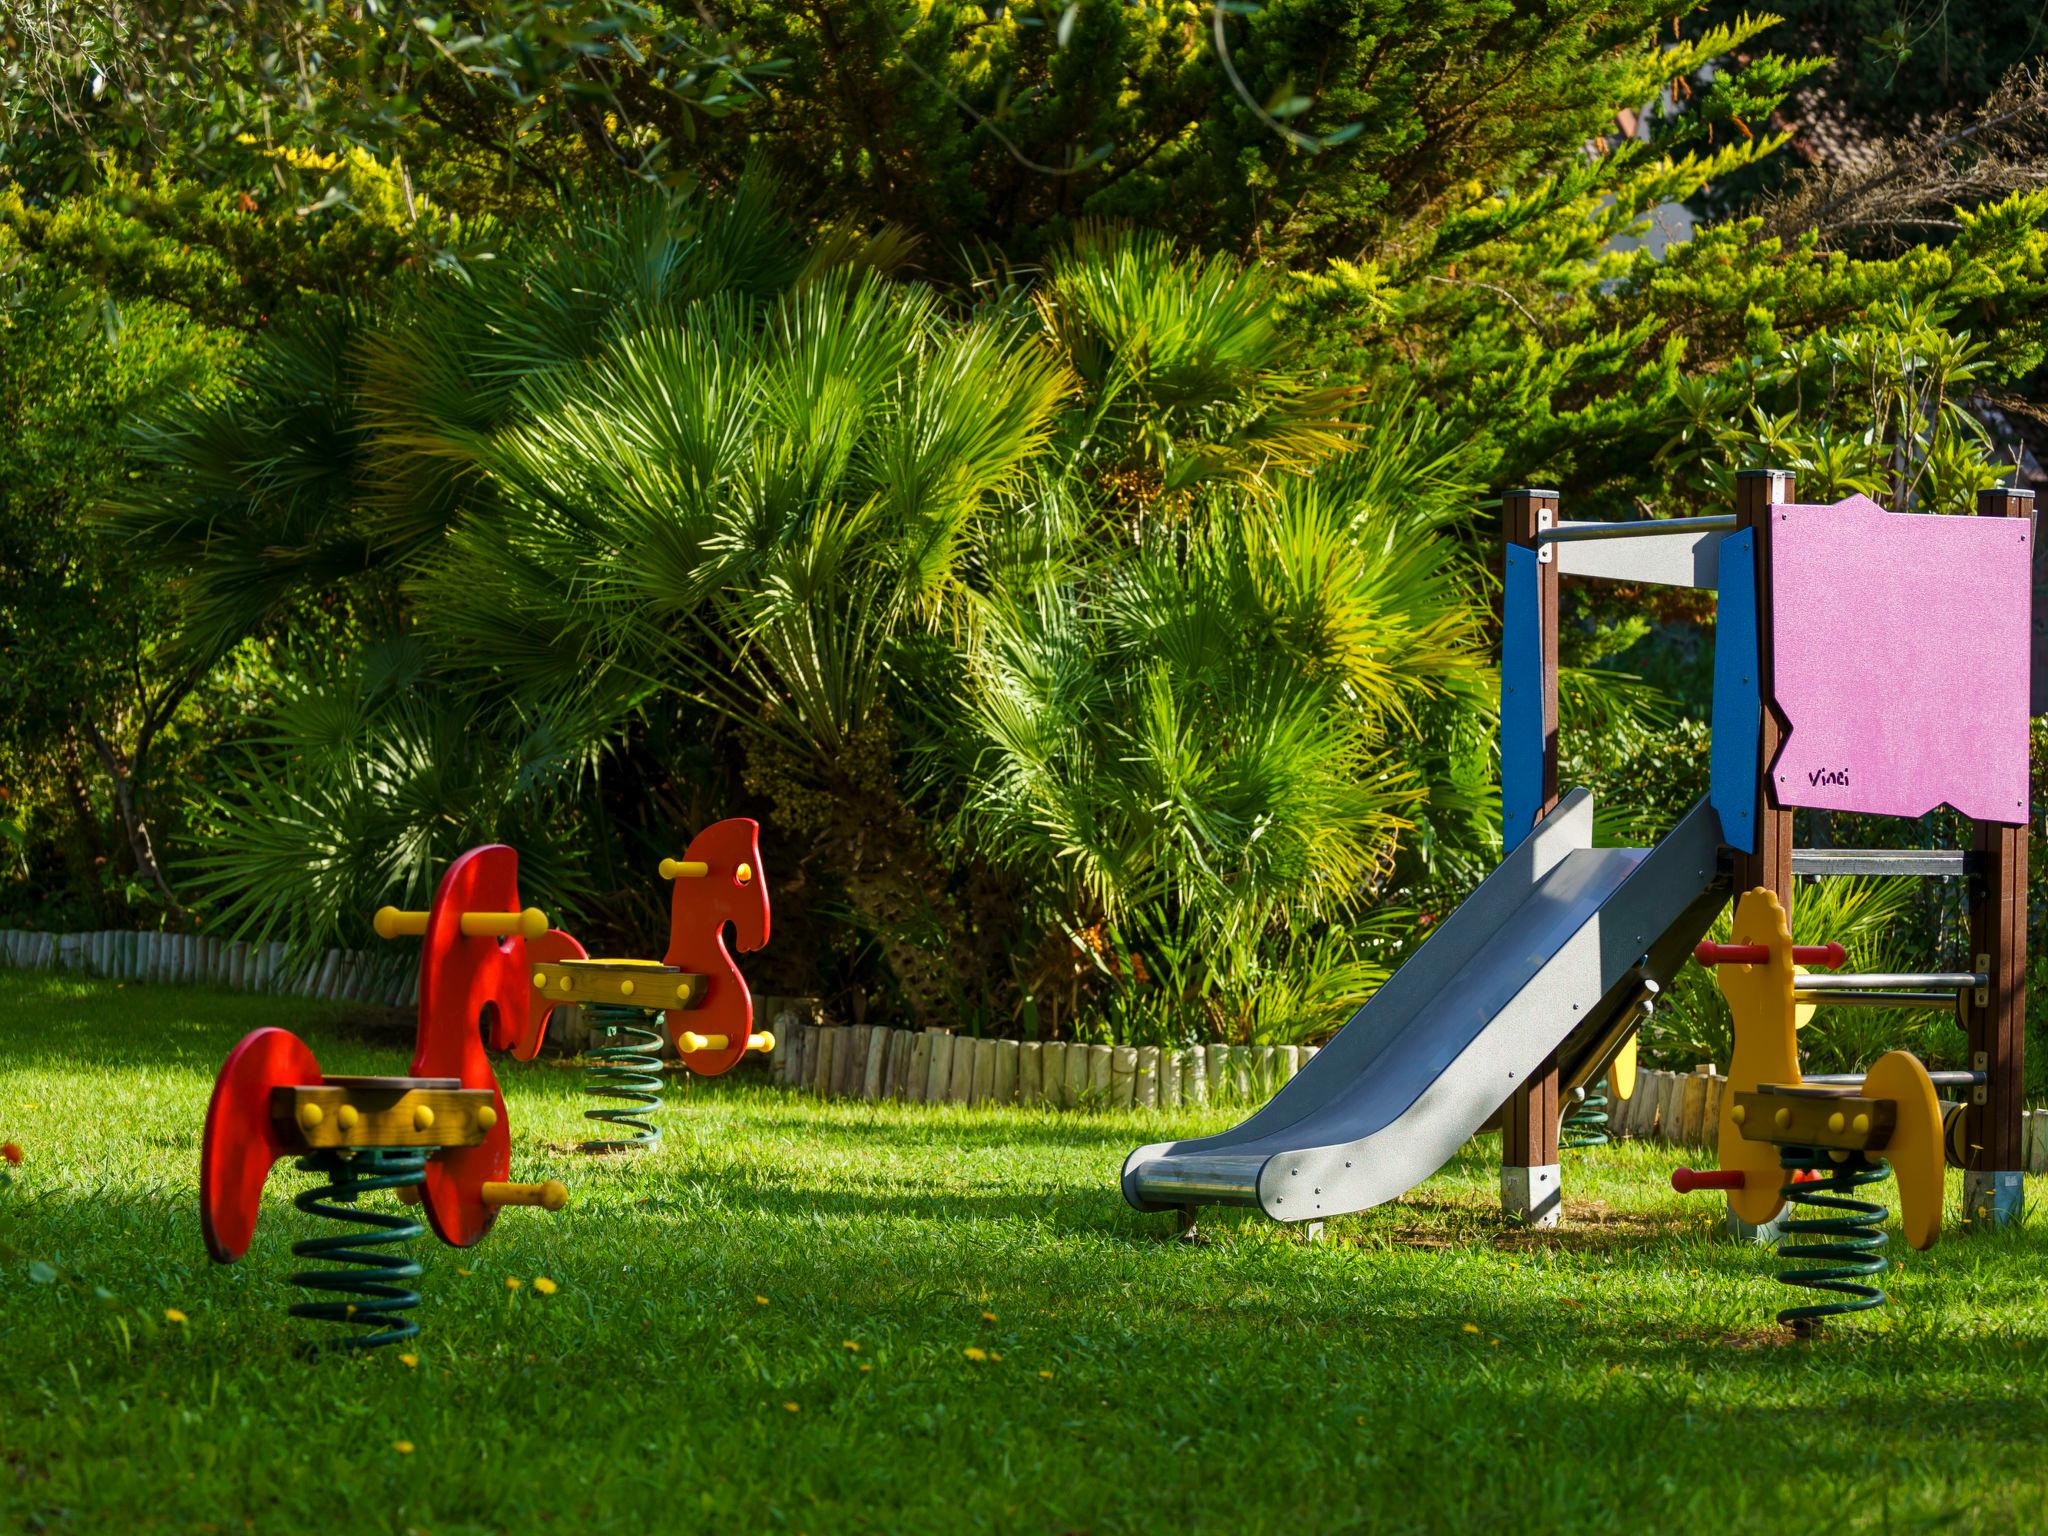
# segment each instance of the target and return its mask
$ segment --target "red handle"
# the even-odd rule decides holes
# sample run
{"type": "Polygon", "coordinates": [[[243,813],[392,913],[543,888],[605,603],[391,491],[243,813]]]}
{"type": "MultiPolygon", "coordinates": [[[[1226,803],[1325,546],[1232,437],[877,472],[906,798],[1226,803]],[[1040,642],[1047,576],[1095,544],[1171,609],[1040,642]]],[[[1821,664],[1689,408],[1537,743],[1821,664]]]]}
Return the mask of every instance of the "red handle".
{"type": "MultiPolygon", "coordinates": [[[[1703,941],[1695,947],[1694,958],[1700,965],[1709,967],[1725,964],[1764,964],[1770,962],[1770,947],[1760,944],[1719,944],[1703,941]]],[[[1836,970],[1847,961],[1846,951],[1840,943],[1830,942],[1819,946],[1794,946],[1792,952],[1793,963],[1836,970]]]]}
{"type": "Polygon", "coordinates": [[[1745,1187],[1746,1174],[1740,1170],[1703,1170],[1681,1167],[1673,1170],[1671,1177],[1672,1188],[1682,1194],[1709,1189],[1740,1189],[1745,1187]]]}

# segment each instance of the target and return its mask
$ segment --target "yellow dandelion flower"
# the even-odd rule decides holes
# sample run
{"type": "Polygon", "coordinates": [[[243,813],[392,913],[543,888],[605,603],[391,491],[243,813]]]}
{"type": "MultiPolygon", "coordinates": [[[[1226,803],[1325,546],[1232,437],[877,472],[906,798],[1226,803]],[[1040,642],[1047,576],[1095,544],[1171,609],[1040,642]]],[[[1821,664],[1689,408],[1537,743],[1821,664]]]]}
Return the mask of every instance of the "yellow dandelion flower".
{"type": "Polygon", "coordinates": [[[1054,1378],[1054,1371],[1047,1369],[1043,1369],[1038,1372],[1038,1377],[1049,1380],[1054,1378]]]}
{"type": "Polygon", "coordinates": [[[987,1351],[978,1347],[970,1346],[963,1349],[964,1356],[970,1361],[978,1363],[986,1361],[989,1357],[987,1351]]]}
{"type": "Polygon", "coordinates": [[[392,1443],[393,1450],[402,1455],[409,1455],[413,1453],[415,1448],[413,1442],[406,1440],[397,1440],[392,1443]]]}
{"type": "Polygon", "coordinates": [[[845,1351],[858,1353],[861,1347],[860,1344],[855,1340],[842,1340],[842,1347],[845,1351]]]}
{"type": "Polygon", "coordinates": [[[505,1286],[508,1291],[515,1291],[521,1288],[523,1283],[517,1276],[507,1276],[505,1280],[505,1286]]]}
{"type": "Polygon", "coordinates": [[[800,1412],[800,1405],[794,1401],[785,1401],[781,1406],[785,1412],[793,1414],[800,1412]]]}
{"type": "Polygon", "coordinates": [[[419,1363],[417,1354],[406,1353],[397,1356],[401,1363],[409,1369],[416,1369],[419,1363]]]}
{"type": "Polygon", "coordinates": [[[981,1321],[992,1324],[998,1321],[997,1315],[991,1311],[983,1311],[981,1314],[981,1321]]]}
{"type": "Polygon", "coordinates": [[[176,1308],[167,1308],[164,1315],[167,1321],[174,1324],[185,1324],[188,1320],[187,1315],[182,1311],[176,1308]]]}
{"type": "Polygon", "coordinates": [[[543,1276],[536,1278],[533,1284],[537,1293],[544,1295],[550,1295],[555,1294],[558,1288],[556,1283],[550,1278],[543,1276]]]}
{"type": "Polygon", "coordinates": [[[858,1368],[860,1373],[864,1374],[871,1373],[873,1368],[871,1364],[867,1363],[861,1363],[858,1368]]]}
{"type": "Polygon", "coordinates": [[[1468,1334],[1477,1334],[1481,1332],[1480,1328],[1475,1324],[1468,1322],[1462,1325],[1462,1331],[1468,1334]]]}
{"type": "Polygon", "coordinates": [[[769,1298],[764,1295],[758,1295],[754,1298],[757,1305],[761,1306],[765,1306],[769,1305],[769,1298]]]}
{"type": "Polygon", "coordinates": [[[456,1272],[459,1276],[468,1277],[472,1275],[473,1271],[467,1268],[457,1267],[456,1272]]]}

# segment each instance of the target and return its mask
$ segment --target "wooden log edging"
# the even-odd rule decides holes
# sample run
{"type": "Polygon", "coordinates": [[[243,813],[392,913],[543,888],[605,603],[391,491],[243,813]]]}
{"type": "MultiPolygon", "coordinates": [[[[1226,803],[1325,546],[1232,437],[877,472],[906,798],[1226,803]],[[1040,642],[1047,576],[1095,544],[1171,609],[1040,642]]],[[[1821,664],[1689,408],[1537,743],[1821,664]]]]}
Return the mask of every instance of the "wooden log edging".
{"type": "Polygon", "coordinates": [[[230,941],[213,936],[115,930],[67,934],[0,928],[0,967],[42,971],[59,970],[123,981],[207,984],[238,991],[409,1008],[417,1002],[418,952],[333,950],[293,967],[283,942],[230,941]]]}
{"type": "MultiPolygon", "coordinates": [[[[1317,1046],[1115,1047],[1074,1042],[986,1039],[864,1025],[840,1026],[803,1022],[797,1011],[785,1007],[771,1021],[778,1039],[768,1067],[772,1082],[829,1097],[915,1103],[995,1104],[1068,1110],[1111,1108],[1158,1110],[1262,1103],[1308,1064],[1317,1046]]],[[[417,1003],[418,954],[330,949],[315,959],[291,967],[283,942],[250,943],[196,935],[114,930],[70,934],[0,928],[0,968],[73,972],[125,981],[206,984],[243,992],[410,1008],[417,1003]]],[[[1610,1137],[1705,1148],[1714,1142],[1727,1079],[1704,1067],[1689,1073],[1644,1069],[1628,1101],[1608,1094],[1607,1124],[1610,1137]]],[[[2048,1174],[2048,1107],[2022,1111],[2022,1143],[2027,1173],[2048,1174]]]]}
{"type": "Polygon", "coordinates": [[[771,1082],[821,1097],[909,1103],[1022,1106],[1071,1110],[1114,1108],[1167,1109],[1261,1103],[1293,1076],[1317,1053],[1315,1046],[1116,1046],[1064,1041],[1018,1041],[872,1026],[810,1023],[786,1014],[772,1021],[778,1040],[769,1062],[771,1082]]]}
{"type": "MultiPolygon", "coordinates": [[[[772,1083],[827,1098],[906,1103],[991,1104],[1066,1110],[1113,1108],[1157,1110],[1260,1104],[1306,1066],[1317,1046],[1114,1047],[1076,1042],[991,1039],[872,1026],[804,1023],[787,1014],[775,1020],[779,1038],[769,1066],[772,1083]]],[[[1700,1149],[1714,1145],[1727,1079],[1703,1067],[1690,1073],[1644,1069],[1628,1101],[1608,1093],[1607,1124],[1609,1137],[1700,1149]]],[[[2027,1171],[2048,1174],[2048,1108],[2026,1112],[2027,1171]]]]}

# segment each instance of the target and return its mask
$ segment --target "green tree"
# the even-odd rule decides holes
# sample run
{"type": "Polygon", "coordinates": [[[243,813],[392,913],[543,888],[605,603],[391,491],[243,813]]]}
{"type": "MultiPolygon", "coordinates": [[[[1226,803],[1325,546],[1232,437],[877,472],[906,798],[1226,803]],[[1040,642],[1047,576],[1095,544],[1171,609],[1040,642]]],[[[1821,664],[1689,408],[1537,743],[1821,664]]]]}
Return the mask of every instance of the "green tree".
{"type": "Polygon", "coordinates": [[[182,918],[179,895],[163,863],[164,832],[181,816],[175,786],[190,767],[191,733],[206,713],[225,707],[238,688],[234,669],[216,669],[219,655],[176,652],[181,612],[149,553],[105,536],[91,520],[101,499],[118,493],[132,460],[122,434],[128,418],[206,380],[220,358],[204,333],[158,308],[140,306],[110,340],[91,295],[33,279],[18,279],[0,319],[0,692],[11,702],[0,719],[0,771],[8,794],[0,818],[34,886],[62,906],[61,879],[46,861],[62,850],[70,863],[72,889],[85,891],[88,921],[132,908],[182,918]]]}

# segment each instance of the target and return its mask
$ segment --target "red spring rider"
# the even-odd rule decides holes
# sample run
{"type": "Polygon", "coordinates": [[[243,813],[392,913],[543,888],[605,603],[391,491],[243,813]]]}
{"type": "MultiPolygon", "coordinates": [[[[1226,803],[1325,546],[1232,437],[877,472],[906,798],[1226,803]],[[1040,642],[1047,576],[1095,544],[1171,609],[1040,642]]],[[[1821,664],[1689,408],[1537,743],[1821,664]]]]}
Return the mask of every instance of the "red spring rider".
{"type": "Polygon", "coordinates": [[[219,1263],[239,1260],[252,1239],[269,1170],[278,1159],[296,1155],[300,1170],[326,1176],[328,1182],[297,1197],[299,1209],[362,1229],[295,1243],[293,1254],[341,1266],[294,1273],[293,1282],[322,1296],[290,1307],[292,1315],[334,1322],[355,1330],[333,1341],[344,1348],[368,1349],[416,1335],[418,1264],[394,1249],[422,1233],[417,1221],[403,1211],[370,1209],[364,1198],[389,1189],[404,1203],[421,1205],[436,1235],[455,1247],[477,1244],[507,1204],[560,1210],[567,1197],[562,1183],[512,1184],[507,1110],[484,1047],[485,1037],[527,1059],[538,1049],[547,1018],[526,979],[533,956],[582,951],[518,898],[516,852],[497,844],[471,850],[449,866],[426,913],[380,910],[375,925],[380,935],[418,934],[424,939],[416,1050],[408,1077],[326,1077],[308,1046],[284,1028],[258,1029],[234,1047],[217,1080],[206,1121],[201,1170],[201,1219],[207,1248],[219,1263]]]}
{"type": "Polygon", "coordinates": [[[536,1018],[563,1001],[585,1005],[590,1024],[588,1090],[606,1103],[585,1113],[609,1134],[582,1144],[589,1153],[655,1147],[661,1134],[649,1117],[660,1106],[662,1038],[654,1015],[662,1015],[683,1064],[693,1073],[711,1077],[728,1071],[750,1052],[773,1050],[773,1035],[753,1030],[752,996],[725,940],[729,923],[740,951],[759,950],[770,938],[770,904],[761,864],[757,822],[733,817],[699,832],[680,859],[663,859],[660,874],[672,883],[670,935],[663,959],[586,958],[581,951],[532,957],[530,980],[536,1018]]]}

